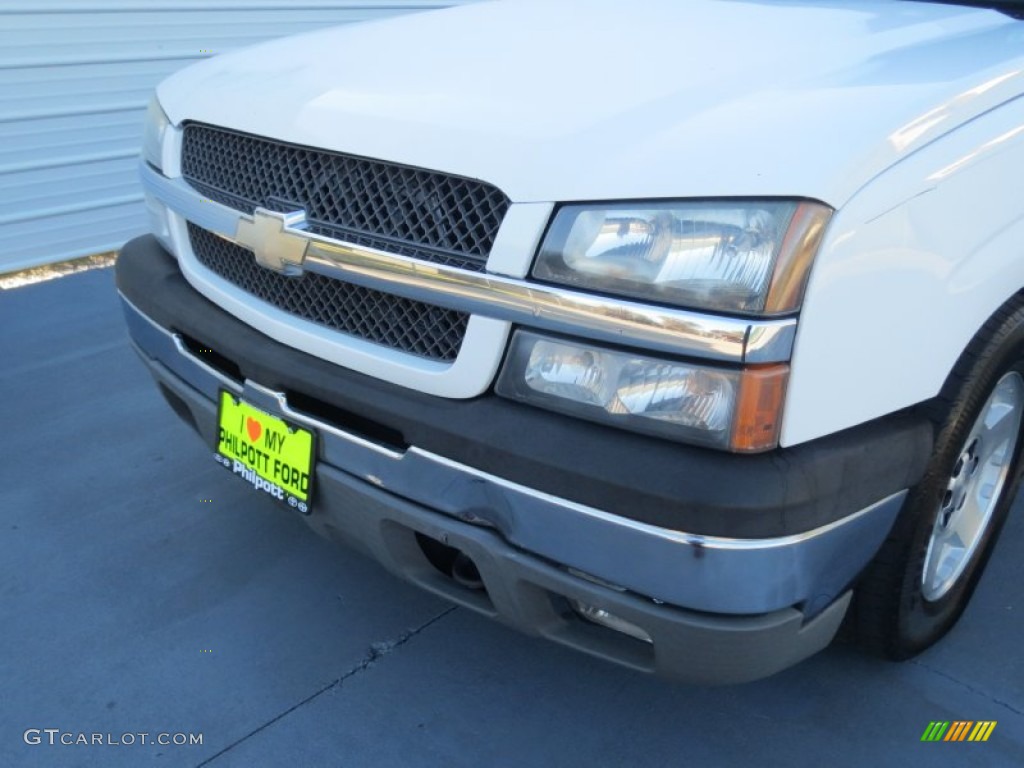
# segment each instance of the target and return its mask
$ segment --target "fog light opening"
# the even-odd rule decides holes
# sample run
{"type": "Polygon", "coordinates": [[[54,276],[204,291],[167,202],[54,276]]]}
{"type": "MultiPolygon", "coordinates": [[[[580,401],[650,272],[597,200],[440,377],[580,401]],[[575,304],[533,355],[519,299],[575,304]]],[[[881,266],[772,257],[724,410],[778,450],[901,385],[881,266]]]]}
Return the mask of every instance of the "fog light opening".
{"type": "Polygon", "coordinates": [[[569,599],[570,605],[577,615],[589,622],[615,631],[646,643],[653,644],[651,636],[642,628],[605,610],[576,599],[569,599]]]}

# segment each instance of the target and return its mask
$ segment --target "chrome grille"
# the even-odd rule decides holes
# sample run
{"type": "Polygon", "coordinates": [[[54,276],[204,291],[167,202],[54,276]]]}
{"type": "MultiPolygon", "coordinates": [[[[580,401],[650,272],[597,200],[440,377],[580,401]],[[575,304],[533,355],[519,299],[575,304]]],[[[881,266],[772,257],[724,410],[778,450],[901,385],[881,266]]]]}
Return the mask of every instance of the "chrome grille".
{"type": "Polygon", "coordinates": [[[443,362],[455,361],[462,343],[469,318],[467,314],[404,298],[348,283],[309,271],[298,277],[289,277],[258,266],[251,251],[189,222],[188,229],[191,246],[197,260],[219,276],[258,298],[298,317],[356,337],[408,353],[443,362]]]}
{"type": "Polygon", "coordinates": [[[323,151],[191,122],[184,127],[181,170],[185,179],[206,197],[251,215],[258,206],[278,211],[305,210],[308,230],[325,236],[441,264],[482,271],[510,201],[500,190],[481,181],[339,153],[323,151]]]}

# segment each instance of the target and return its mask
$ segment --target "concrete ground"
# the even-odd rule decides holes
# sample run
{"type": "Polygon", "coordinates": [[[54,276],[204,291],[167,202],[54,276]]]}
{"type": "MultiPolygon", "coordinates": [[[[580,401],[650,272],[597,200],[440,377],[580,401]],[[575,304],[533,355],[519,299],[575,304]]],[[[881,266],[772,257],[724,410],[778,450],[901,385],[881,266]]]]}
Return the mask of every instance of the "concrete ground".
{"type": "Polygon", "coordinates": [[[519,634],[399,583],[374,563],[316,537],[299,518],[259,495],[212,463],[207,449],[172,415],[128,345],[109,268],[0,293],[0,766],[442,766],[829,765],[1024,765],[1024,510],[1018,505],[977,595],[958,628],[938,646],[908,664],[887,664],[840,645],[772,679],[737,687],[706,689],[662,683],[519,634]],[[920,737],[931,720],[997,720],[988,743],[920,743],[920,737]],[[118,741],[140,733],[202,734],[202,745],[103,745],[59,744],[85,732],[118,741]]]}

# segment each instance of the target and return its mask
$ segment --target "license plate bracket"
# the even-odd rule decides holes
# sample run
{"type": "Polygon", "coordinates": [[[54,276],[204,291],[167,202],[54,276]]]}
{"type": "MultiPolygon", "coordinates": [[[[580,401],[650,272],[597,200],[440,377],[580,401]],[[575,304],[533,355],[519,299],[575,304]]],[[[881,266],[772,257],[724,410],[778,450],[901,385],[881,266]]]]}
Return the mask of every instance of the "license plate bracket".
{"type": "Polygon", "coordinates": [[[304,514],[309,514],[312,508],[316,435],[312,431],[265,412],[226,390],[219,390],[217,432],[214,457],[217,462],[259,490],[304,514]]]}

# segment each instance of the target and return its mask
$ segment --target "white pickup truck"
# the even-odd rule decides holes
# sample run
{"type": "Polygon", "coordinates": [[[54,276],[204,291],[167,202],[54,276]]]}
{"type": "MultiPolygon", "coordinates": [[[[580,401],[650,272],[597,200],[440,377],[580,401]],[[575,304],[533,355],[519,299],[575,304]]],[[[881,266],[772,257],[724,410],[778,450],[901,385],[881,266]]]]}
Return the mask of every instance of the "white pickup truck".
{"type": "Polygon", "coordinates": [[[219,464],[300,514],[319,532],[346,541],[422,587],[522,630],[640,670],[694,682],[737,682],[769,675],[827,646],[843,622],[866,646],[892,658],[909,658],[948,632],[968,602],[1011,507],[1020,474],[1024,373],[1024,6],[1021,2],[744,0],[533,2],[482,3],[308,34],[203,61],[162,82],[150,107],[141,168],[153,233],[125,244],[115,272],[132,341],[173,409],[199,432],[219,464]]]}

